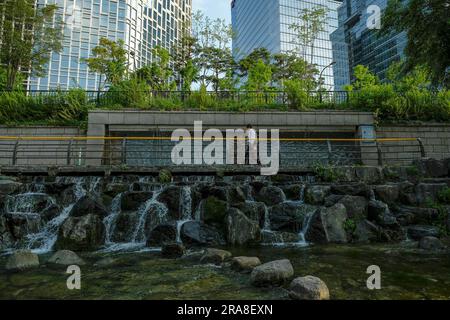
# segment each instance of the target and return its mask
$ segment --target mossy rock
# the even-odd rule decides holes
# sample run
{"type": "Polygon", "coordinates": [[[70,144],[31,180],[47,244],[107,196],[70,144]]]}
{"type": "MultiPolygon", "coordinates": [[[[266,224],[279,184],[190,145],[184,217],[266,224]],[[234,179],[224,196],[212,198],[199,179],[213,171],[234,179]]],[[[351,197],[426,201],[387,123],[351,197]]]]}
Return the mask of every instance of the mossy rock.
{"type": "Polygon", "coordinates": [[[160,183],[168,183],[172,182],[172,173],[170,171],[166,169],[162,169],[159,173],[159,174],[158,178],[160,183]]]}
{"type": "Polygon", "coordinates": [[[205,223],[211,225],[223,228],[227,209],[228,207],[226,202],[217,198],[213,196],[209,196],[205,201],[204,205],[203,218],[205,223]]]}

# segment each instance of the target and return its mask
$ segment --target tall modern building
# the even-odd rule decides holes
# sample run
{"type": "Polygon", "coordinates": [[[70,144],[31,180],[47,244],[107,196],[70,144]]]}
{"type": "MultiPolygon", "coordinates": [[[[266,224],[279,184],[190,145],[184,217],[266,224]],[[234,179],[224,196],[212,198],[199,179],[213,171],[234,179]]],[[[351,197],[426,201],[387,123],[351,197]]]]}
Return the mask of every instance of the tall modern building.
{"type": "MultiPolygon", "coordinates": [[[[251,53],[254,49],[261,48],[267,48],[272,54],[281,53],[286,53],[294,51],[301,55],[305,52],[309,52],[305,57],[307,61],[316,64],[319,72],[331,64],[333,60],[332,45],[330,39],[330,34],[335,31],[338,25],[337,9],[343,1],[325,0],[232,0],[232,24],[235,34],[233,41],[233,54],[235,59],[239,60],[251,53]],[[313,9],[316,8],[324,8],[327,12],[326,24],[323,32],[320,33],[314,44],[312,59],[310,56],[311,48],[305,48],[299,52],[293,31],[290,27],[293,24],[301,24],[299,14],[302,9],[313,9]]],[[[333,67],[329,67],[322,71],[326,89],[330,90],[334,90],[333,67]]]]}
{"type": "Polygon", "coordinates": [[[63,50],[59,53],[52,53],[47,74],[40,78],[30,78],[29,83],[30,90],[45,90],[58,88],[65,89],[79,87],[88,90],[97,90],[101,79],[99,75],[89,72],[88,67],[81,59],[89,57],[93,48],[99,44],[100,38],[105,37],[115,41],[123,40],[129,53],[129,65],[131,70],[150,63],[152,59],[152,49],[158,45],[170,50],[173,46],[182,36],[184,28],[190,28],[192,12],[192,0],[36,0],[37,5],[57,4],[59,8],[57,14],[62,16],[64,23],[64,31],[63,50]]]}
{"type": "Polygon", "coordinates": [[[335,84],[336,88],[342,88],[342,86],[351,82],[354,67],[360,64],[366,66],[382,80],[386,79],[386,71],[392,63],[400,60],[403,56],[407,41],[407,37],[405,32],[397,33],[393,33],[383,36],[378,36],[378,30],[368,28],[367,23],[368,19],[373,15],[372,11],[368,10],[370,5],[377,5],[382,11],[386,8],[388,0],[344,0],[342,6],[338,9],[339,17],[339,27],[332,35],[334,59],[338,62],[334,69],[335,84]],[[343,63],[346,59],[347,63],[343,63]]]}

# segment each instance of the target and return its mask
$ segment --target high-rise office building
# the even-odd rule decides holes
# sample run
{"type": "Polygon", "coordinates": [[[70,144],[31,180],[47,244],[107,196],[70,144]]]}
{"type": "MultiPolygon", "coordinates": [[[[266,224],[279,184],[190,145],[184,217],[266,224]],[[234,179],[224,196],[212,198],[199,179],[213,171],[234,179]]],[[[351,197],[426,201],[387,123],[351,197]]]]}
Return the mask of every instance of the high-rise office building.
{"type": "Polygon", "coordinates": [[[78,87],[89,90],[97,90],[101,79],[99,75],[89,72],[87,65],[81,59],[89,57],[93,48],[99,44],[100,38],[105,37],[115,41],[123,40],[129,53],[129,68],[132,70],[152,62],[152,49],[158,45],[170,50],[181,37],[185,29],[191,26],[192,0],[37,0],[37,5],[56,4],[59,8],[57,14],[62,16],[64,23],[64,29],[63,50],[58,53],[52,53],[47,72],[43,77],[29,79],[29,86],[30,90],[45,90],[59,88],[64,89],[78,87]]]}
{"type": "Polygon", "coordinates": [[[258,48],[266,48],[273,54],[295,52],[301,56],[306,51],[305,60],[316,64],[319,72],[323,70],[324,88],[330,90],[334,89],[333,67],[325,68],[333,62],[332,46],[329,35],[338,27],[337,14],[337,8],[343,2],[331,0],[233,0],[232,5],[232,24],[235,34],[233,41],[233,55],[238,61],[258,48]],[[294,31],[289,27],[293,24],[301,24],[299,15],[303,9],[314,9],[323,7],[327,13],[324,31],[320,32],[314,44],[311,57],[311,47],[298,50],[298,43],[296,43],[294,31]]]}
{"type": "Polygon", "coordinates": [[[388,0],[344,0],[342,6],[338,9],[339,17],[339,27],[332,35],[334,59],[338,62],[334,69],[335,84],[336,88],[342,88],[342,86],[351,82],[354,67],[361,64],[366,66],[383,81],[385,79],[387,70],[392,63],[398,61],[403,57],[404,51],[407,41],[407,37],[405,32],[397,33],[393,32],[386,35],[380,36],[377,29],[369,29],[367,23],[369,18],[373,17],[373,10],[368,10],[371,5],[378,6],[381,11],[386,8],[388,0]],[[341,63],[347,60],[347,63],[341,63]]]}

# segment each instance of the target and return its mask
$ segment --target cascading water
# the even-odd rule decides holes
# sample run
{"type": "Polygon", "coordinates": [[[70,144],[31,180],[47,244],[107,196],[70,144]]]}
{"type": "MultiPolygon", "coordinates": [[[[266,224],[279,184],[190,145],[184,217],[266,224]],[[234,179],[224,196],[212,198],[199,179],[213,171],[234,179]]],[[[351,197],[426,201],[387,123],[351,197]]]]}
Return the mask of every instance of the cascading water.
{"type": "Polygon", "coordinates": [[[105,245],[108,246],[112,244],[114,244],[113,243],[112,239],[111,239],[114,232],[115,223],[117,218],[121,212],[121,204],[123,196],[123,193],[119,193],[119,194],[115,196],[111,203],[110,211],[111,211],[109,215],[104,218],[103,222],[105,226],[105,245]]]}
{"type": "Polygon", "coordinates": [[[180,206],[179,210],[181,215],[181,220],[177,221],[177,225],[176,240],[177,242],[181,243],[181,229],[184,224],[189,221],[192,221],[192,191],[190,186],[183,186],[180,191],[180,206]]]}

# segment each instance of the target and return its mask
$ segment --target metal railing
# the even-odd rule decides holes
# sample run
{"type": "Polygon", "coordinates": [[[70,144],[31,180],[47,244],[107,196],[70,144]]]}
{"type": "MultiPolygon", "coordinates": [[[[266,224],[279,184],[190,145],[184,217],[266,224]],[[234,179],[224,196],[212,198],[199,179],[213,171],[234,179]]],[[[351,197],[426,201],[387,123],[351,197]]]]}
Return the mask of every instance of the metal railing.
{"type": "MultiPolygon", "coordinates": [[[[146,167],[175,166],[171,160],[171,153],[175,142],[170,142],[170,137],[162,135],[149,137],[54,137],[50,136],[42,137],[0,137],[0,165],[7,166],[93,166],[115,166],[146,167]]],[[[280,148],[280,167],[310,167],[317,164],[330,165],[353,165],[357,164],[386,165],[400,164],[409,165],[415,160],[426,156],[425,147],[420,139],[414,138],[359,139],[339,138],[279,138],[280,148]]],[[[205,146],[211,142],[204,142],[205,146]]]]}

